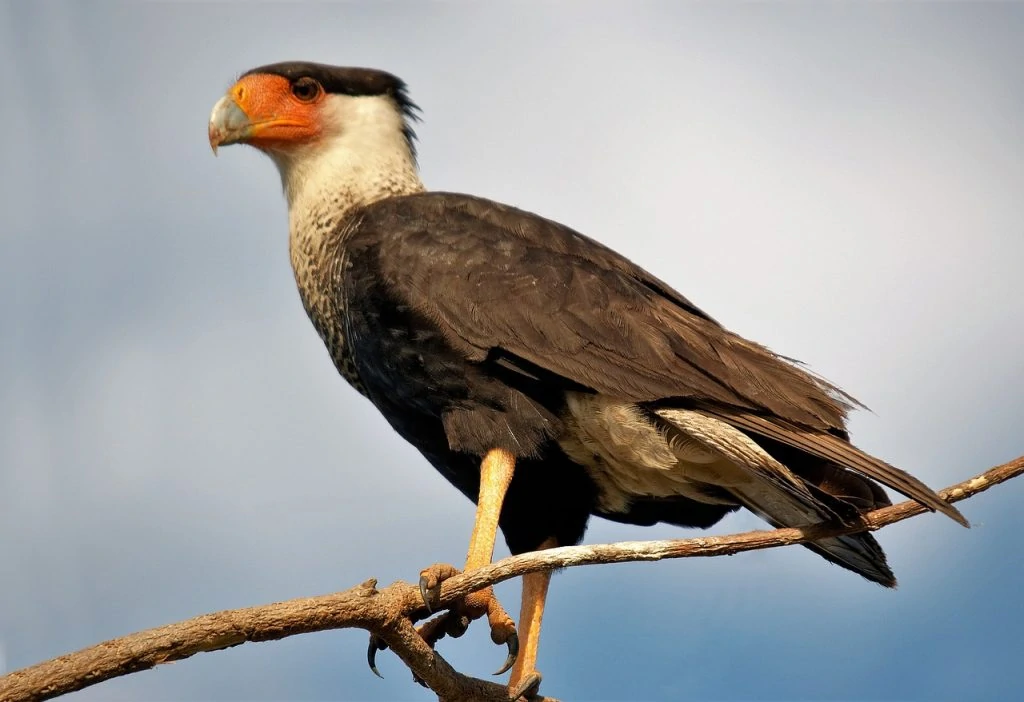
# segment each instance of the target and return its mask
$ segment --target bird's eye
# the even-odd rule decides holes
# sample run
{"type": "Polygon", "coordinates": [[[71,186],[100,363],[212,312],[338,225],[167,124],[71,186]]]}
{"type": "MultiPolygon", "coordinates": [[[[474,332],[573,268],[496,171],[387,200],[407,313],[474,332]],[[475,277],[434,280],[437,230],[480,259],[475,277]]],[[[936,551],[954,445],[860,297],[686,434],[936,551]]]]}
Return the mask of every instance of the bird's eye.
{"type": "Polygon", "coordinates": [[[291,92],[296,98],[302,102],[311,102],[318,98],[321,93],[322,89],[319,83],[312,78],[306,77],[298,79],[292,83],[291,92]]]}

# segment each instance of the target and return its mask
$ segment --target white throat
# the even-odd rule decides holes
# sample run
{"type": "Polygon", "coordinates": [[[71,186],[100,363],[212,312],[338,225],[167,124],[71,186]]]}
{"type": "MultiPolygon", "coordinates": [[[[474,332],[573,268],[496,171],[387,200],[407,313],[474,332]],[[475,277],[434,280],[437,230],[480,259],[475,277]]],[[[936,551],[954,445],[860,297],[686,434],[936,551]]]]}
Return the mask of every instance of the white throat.
{"type": "Polygon", "coordinates": [[[320,242],[315,240],[327,232],[323,222],[330,219],[335,226],[352,207],[368,204],[385,197],[422,192],[424,187],[418,176],[414,157],[404,134],[404,121],[394,101],[387,96],[360,96],[330,95],[321,108],[322,132],[316,143],[283,151],[268,152],[279,170],[288,204],[293,264],[295,264],[295,247],[299,239],[316,247],[320,242]]]}
{"type": "Polygon", "coordinates": [[[332,245],[343,235],[345,218],[352,209],[384,198],[421,192],[425,189],[418,176],[414,157],[404,134],[404,121],[394,101],[387,97],[361,97],[330,95],[321,108],[322,131],[316,142],[303,147],[268,152],[280,171],[289,210],[289,251],[295,279],[306,311],[331,353],[342,374],[358,387],[355,373],[350,367],[338,306],[345,306],[332,288],[329,271],[334,256],[345,255],[332,245]]]}

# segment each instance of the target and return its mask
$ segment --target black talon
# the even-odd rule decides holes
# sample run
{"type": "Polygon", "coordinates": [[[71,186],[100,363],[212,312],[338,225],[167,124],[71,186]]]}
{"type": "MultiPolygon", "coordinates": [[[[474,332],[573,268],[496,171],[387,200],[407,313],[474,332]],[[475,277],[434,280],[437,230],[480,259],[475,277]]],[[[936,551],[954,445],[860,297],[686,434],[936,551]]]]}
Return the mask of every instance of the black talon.
{"type": "Polygon", "coordinates": [[[419,580],[419,587],[422,598],[427,610],[428,614],[433,614],[433,608],[431,602],[431,589],[426,582],[428,582],[425,576],[421,576],[419,580]]]}
{"type": "Polygon", "coordinates": [[[519,639],[517,634],[513,632],[509,637],[507,641],[508,655],[506,660],[502,667],[492,675],[501,675],[511,669],[515,662],[519,652],[519,639]]]}
{"type": "Polygon", "coordinates": [[[385,642],[371,633],[367,653],[367,661],[372,672],[378,677],[383,679],[383,677],[377,668],[375,662],[376,654],[379,650],[383,650],[388,646],[385,642]]]}
{"type": "Polygon", "coordinates": [[[511,693],[509,698],[511,702],[516,702],[521,698],[529,699],[538,693],[541,682],[541,675],[536,672],[532,672],[517,686],[516,690],[511,693]]]}

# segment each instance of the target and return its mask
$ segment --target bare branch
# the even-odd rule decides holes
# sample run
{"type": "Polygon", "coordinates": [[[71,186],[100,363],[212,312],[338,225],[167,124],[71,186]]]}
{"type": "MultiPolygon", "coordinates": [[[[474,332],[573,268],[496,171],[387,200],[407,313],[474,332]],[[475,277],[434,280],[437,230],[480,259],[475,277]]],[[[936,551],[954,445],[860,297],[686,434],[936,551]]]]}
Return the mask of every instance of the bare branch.
{"type": "MultiPolygon", "coordinates": [[[[910,500],[863,514],[861,525],[818,524],[805,527],[746,532],[741,534],[655,541],[624,542],[587,546],[563,547],[513,556],[446,581],[443,586],[441,601],[445,605],[477,589],[531,572],[587,565],[661,560],[671,558],[720,556],[795,544],[862,531],[872,531],[929,511],[918,503],[910,500]]],[[[1024,473],[1024,455],[938,492],[942,497],[951,502],[958,502],[1024,473]]]]}
{"type": "MultiPolygon", "coordinates": [[[[507,702],[508,695],[503,686],[459,674],[416,634],[412,623],[426,615],[418,588],[400,581],[378,591],[373,579],[347,591],[250,608],[223,611],[121,637],[13,672],[0,678],[0,702],[24,702],[46,700],[116,677],[208,652],[247,643],[274,640],[304,633],[345,628],[361,628],[380,636],[419,678],[445,702],[507,702]]],[[[864,514],[862,524],[849,526],[826,524],[722,536],[558,548],[511,557],[444,581],[441,594],[442,606],[483,587],[531,572],[586,565],[659,560],[669,558],[718,556],[793,544],[865,530],[876,530],[927,511],[915,502],[909,501],[864,514]]],[[[940,492],[950,502],[961,501],[1024,472],[1024,455],[940,492]]]]}

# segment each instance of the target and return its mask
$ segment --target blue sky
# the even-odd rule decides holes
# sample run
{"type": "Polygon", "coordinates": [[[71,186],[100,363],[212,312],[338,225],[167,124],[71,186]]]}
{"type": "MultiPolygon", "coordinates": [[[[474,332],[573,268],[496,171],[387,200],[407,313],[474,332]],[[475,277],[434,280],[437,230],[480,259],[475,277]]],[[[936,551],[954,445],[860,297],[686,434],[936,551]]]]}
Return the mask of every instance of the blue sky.
{"type": "MultiPolygon", "coordinates": [[[[427,187],[485,195],[558,219],[618,249],[671,283],[733,329],[807,363],[870,405],[851,422],[858,443],[939,487],[1021,454],[1024,216],[1024,6],[1011,3],[747,4],[109,3],[0,3],[0,322],[0,669],[13,669],[111,637],[210,611],[344,589],[368,578],[411,580],[423,565],[463,558],[474,511],[336,375],[301,309],[287,262],[285,207],[274,167],[255,151],[234,147],[213,158],[205,138],[209,109],[240,72],[257,64],[296,58],[384,68],[404,77],[424,112],[419,153],[427,187]]],[[[577,569],[554,578],[540,655],[546,693],[577,700],[809,700],[1008,699],[1019,693],[1016,671],[1024,641],[1021,481],[964,503],[971,531],[932,515],[887,529],[880,535],[902,586],[887,592],[796,548],[706,560],[577,569]]],[[[72,696],[76,700],[429,700],[395,659],[381,654],[382,682],[365,669],[363,633],[348,630],[236,648],[113,681],[72,696]]],[[[504,657],[480,626],[442,650],[460,670],[485,677],[504,657]]],[[[594,520],[587,542],[694,535],[674,528],[631,528],[594,520]]],[[[713,530],[723,534],[761,526],[750,515],[731,517],[713,530]]],[[[511,610],[517,609],[518,584],[498,588],[511,610]]]]}

